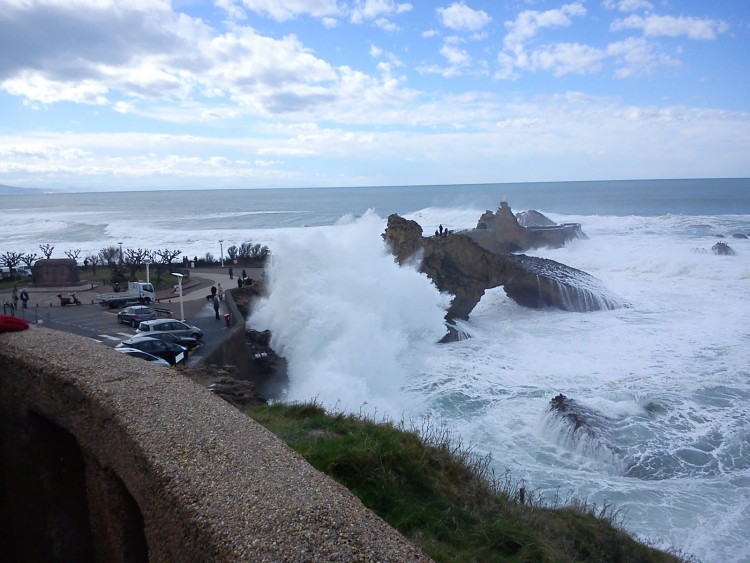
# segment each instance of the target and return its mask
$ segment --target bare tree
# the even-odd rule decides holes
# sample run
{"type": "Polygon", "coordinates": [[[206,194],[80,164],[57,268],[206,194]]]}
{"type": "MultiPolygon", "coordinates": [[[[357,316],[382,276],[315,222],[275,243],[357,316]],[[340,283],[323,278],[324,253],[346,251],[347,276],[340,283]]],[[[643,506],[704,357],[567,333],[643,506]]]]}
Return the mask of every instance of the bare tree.
{"type": "Polygon", "coordinates": [[[239,248],[235,245],[231,245],[227,250],[227,254],[231,261],[234,262],[238,257],[239,252],[239,248]]]}
{"type": "Polygon", "coordinates": [[[33,265],[39,257],[36,253],[28,253],[30,254],[25,254],[21,259],[21,260],[29,269],[33,267],[33,265]]]}
{"type": "Polygon", "coordinates": [[[52,254],[53,249],[54,251],[54,246],[50,244],[43,244],[39,246],[46,259],[50,259],[52,254]]]}
{"type": "Polygon", "coordinates": [[[240,257],[246,262],[262,265],[267,259],[270,254],[270,250],[267,246],[258,244],[253,244],[250,242],[245,242],[240,246],[239,253],[240,257]]]}
{"type": "Polygon", "coordinates": [[[153,257],[159,259],[157,263],[157,279],[161,281],[161,275],[165,268],[166,270],[175,258],[176,259],[182,252],[179,250],[175,250],[166,249],[162,250],[154,250],[152,253],[153,257]]]}
{"type": "Polygon", "coordinates": [[[11,277],[14,277],[14,268],[21,263],[23,257],[23,253],[9,251],[0,256],[0,263],[2,263],[9,268],[11,277]]]}
{"type": "Polygon", "coordinates": [[[77,265],[81,252],[82,251],[79,249],[75,249],[73,250],[67,250],[65,251],[65,255],[76,262],[77,265]]]}
{"type": "Polygon", "coordinates": [[[114,268],[118,260],[119,256],[119,250],[117,246],[111,246],[100,249],[98,255],[100,259],[101,263],[106,264],[110,268],[114,268]]]}
{"type": "Polygon", "coordinates": [[[125,249],[125,263],[130,271],[130,279],[134,281],[136,280],[136,272],[142,269],[146,260],[150,258],[150,250],[140,248],[136,249],[125,249]]]}
{"type": "Polygon", "coordinates": [[[91,254],[86,257],[84,261],[84,265],[90,264],[92,267],[92,273],[96,276],[96,270],[97,266],[101,263],[101,258],[99,254],[91,254]]]}

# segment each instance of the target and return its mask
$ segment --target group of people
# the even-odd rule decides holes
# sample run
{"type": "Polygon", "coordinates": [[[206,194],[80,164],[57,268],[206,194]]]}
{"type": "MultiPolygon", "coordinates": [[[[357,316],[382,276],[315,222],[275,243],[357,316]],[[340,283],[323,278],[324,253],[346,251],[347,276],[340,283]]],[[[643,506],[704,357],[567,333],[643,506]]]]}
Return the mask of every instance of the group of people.
{"type": "MultiPolygon", "coordinates": [[[[242,270],[242,275],[237,277],[237,283],[240,288],[247,285],[251,285],[253,281],[251,277],[250,279],[247,274],[245,269],[242,270]]],[[[231,264],[228,269],[228,272],[230,279],[234,279],[233,274],[233,269],[231,264]]]]}
{"type": "Polygon", "coordinates": [[[449,235],[450,233],[449,229],[446,228],[444,229],[441,223],[438,228],[435,232],[435,237],[445,237],[449,235]]]}
{"type": "Polygon", "coordinates": [[[17,286],[14,286],[12,290],[12,300],[14,308],[17,308],[19,299],[22,303],[23,310],[28,308],[29,294],[25,288],[19,292],[17,286]]]}

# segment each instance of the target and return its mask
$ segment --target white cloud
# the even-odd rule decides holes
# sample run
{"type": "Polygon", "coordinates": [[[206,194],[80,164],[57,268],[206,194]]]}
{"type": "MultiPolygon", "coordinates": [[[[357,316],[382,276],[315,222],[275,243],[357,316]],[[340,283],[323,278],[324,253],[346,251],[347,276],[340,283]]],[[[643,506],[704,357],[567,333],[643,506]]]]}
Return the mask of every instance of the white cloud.
{"type": "Polygon", "coordinates": [[[411,11],[414,7],[409,3],[399,3],[392,0],[357,0],[354,7],[351,12],[351,22],[357,24],[363,23],[368,20],[374,20],[381,19],[388,16],[399,15],[411,11]]]}
{"type": "Polygon", "coordinates": [[[456,2],[446,8],[437,8],[436,10],[444,26],[455,31],[477,31],[481,29],[491,22],[492,18],[483,10],[474,10],[462,2],[456,2]]]}
{"type": "Polygon", "coordinates": [[[522,50],[526,42],[537,34],[540,29],[569,26],[572,22],[571,17],[587,15],[586,8],[579,2],[563,5],[560,9],[548,10],[543,12],[528,10],[521,12],[515,20],[505,23],[508,32],[505,37],[504,42],[505,48],[514,51],[522,50]]]}
{"type": "Polygon", "coordinates": [[[631,76],[644,75],[648,74],[658,67],[669,66],[678,66],[681,62],[667,55],[655,53],[653,45],[644,38],[632,37],[622,41],[609,44],[607,48],[607,55],[614,58],[619,66],[614,75],[618,78],[626,78],[631,76]]]}
{"type": "Polygon", "coordinates": [[[639,10],[653,10],[653,6],[652,3],[646,0],[604,0],[603,4],[606,8],[618,10],[622,12],[631,12],[639,10]]]}
{"type": "Polygon", "coordinates": [[[503,100],[490,95],[470,94],[441,98],[417,105],[406,102],[383,114],[381,123],[420,123],[422,130],[368,128],[356,132],[309,123],[293,123],[259,127],[253,135],[225,138],[202,135],[153,135],[138,133],[26,133],[16,136],[0,136],[0,172],[6,177],[34,174],[36,185],[49,185],[60,177],[79,186],[101,186],[101,177],[107,177],[107,186],[120,187],[137,179],[141,185],[153,185],[175,176],[181,187],[198,186],[208,177],[215,186],[246,186],[250,184],[309,185],[310,169],[317,162],[325,166],[324,185],[352,185],[350,176],[336,177],[353,162],[360,168],[361,185],[371,185],[383,163],[410,161],[419,169],[423,183],[496,182],[499,168],[516,181],[542,180],[653,177],[674,177],[678,170],[697,177],[746,174],[746,151],[750,143],[750,117],[746,113],[679,107],[636,106],[574,92],[556,96],[541,96],[533,100],[503,100]],[[586,170],[579,169],[582,159],[587,163],[586,170]]]}
{"type": "Polygon", "coordinates": [[[316,18],[336,18],[344,15],[344,9],[338,5],[337,0],[218,0],[216,4],[226,10],[229,15],[235,17],[239,13],[244,14],[239,6],[240,4],[252,12],[269,17],[274,20],[281,22],[305,16],[316,18]]]}
{"type": "Polygon", "coordinates": [[[516,19],[505,23],[508,32],[503,41],[504,49],[497,55],[498,69],[494,77],[501,79],[512,79],[518,76],[518,70],[547,70],[558,76],[572,73],[583,74],[595,71],[601,68],[602,54],[597,49],[576,43],[561,43],[542,46],[527,52],[527,43],[543,29],[571,26],[572,18],[585,16],[587,12],[584,6],[578,2],[563,5],[560,9],[541,11],[528,10],[521,12],[516,19]]]}
{"type": "Polygon", "coordinates": [[[586,74],[596,72],[602,68],[602,64],[605,54],[599,49],[576,43],[558,43],[533,51],[528,58],[528,69],[533,70],[547,70],[558,76],[569,74],[586,74]]]}
{"type": "Polygon", "coordinates": [[[214,0],[214,4],[225,12],[230,19],[237,20],[242,20],[246,19],[246,14],[244,10],[239,6],[236,0],[214,0]]]}
{"type": "Polygon", "coordinates": [[[445,43],[440,50],[440,54],[444,56],[452,67],[465,66],[471,63],[471,57],[466,50],[458,48],[455,44],[445,43]]]}
{"type": "Polygon", "coordinates": [[[644,16],[632,15],[623,19],[615,20],[610,27],[614,31],[619,31],[627,29],[640,29],[646,37],[656,37],[660,36],[673,37],[684,36],[696,40],[713,40],[720,34],[726,32],[729,27],[727,23],[721,20],[705,19],[690,17],[681,17],[652,15],[644,16]]]}
{"type": "Polygon", "coordinates": [[[76,103],[94,105],[105,105],[109,103],[107,97],[109,90],[106,85],[94,80],[85,80],[74,83],[69,82],[63,83],[48,78],[43,73],[32,71],[23,71],[16,76],[0,82],[0,88],[12,95],[26,98],[30,103],[39,102],[43,104],[51,104],[64,101],[68,101],[76,103]]]}
{"type": "MultiPolygon", "coordinates": [[[[279,115],[319,111],[326,115],[344,115],[366,100],[368,104],[378,103],[378,95],[386,99],[410,94],[401,91],[401,79],[383,75],[372,77],[343,68],[335,68],[311,52],[293,34],[277,39],[260,35],[248,27],[232,26],[228,32],[218,33],[201,21],[163,10],[165,5],[146,3],[140,12],[130,6],[122,10],[83,13],[81,2],[71,1],[56,5],[59,35],[54,38],[36,32],[47,17],[52,26],[52,15],[47,14],[48,4],[40,13],[4,10],[0,17],[13,17],[17,24],[12,37],[0,40],[0,88],[33,103],[51,104],[63,101],[95,105],[120,104],[112,109],[162,120],[193,122],[243,115],[279,115]],[[10,49],[3,55],[3,42],[25,37],[24,60],[19,60],[10,49]],[[351,78],[355,75],[368,86],[351,90],[351,78]],[[201,106],[201,98],[210,99],[211,106],[201,106]]],[[[406,9],[404,4],[385,3],[395,12],[406,9]]],[[[388,54],[391,65],[401,65],[395,56],[388,54]]]]}
{"type": "Polygon", "coordinates": [[[373,21],[375,26],[385,31],[392,32],[399,30],[398,26],[387,18],[379,18],[373,21]]]}

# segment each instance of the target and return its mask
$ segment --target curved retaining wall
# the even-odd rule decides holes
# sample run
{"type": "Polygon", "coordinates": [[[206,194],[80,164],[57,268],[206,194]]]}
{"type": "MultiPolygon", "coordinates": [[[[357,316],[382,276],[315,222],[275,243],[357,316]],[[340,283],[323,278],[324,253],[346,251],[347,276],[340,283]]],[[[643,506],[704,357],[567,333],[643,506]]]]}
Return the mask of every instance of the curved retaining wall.
{"type": "Polygon", "coordinates": [[[268,431],[176,370],[156,366],[121,354],[86,338],[37,327],[21,332],[0,334],[0,549],[5,561],[124,561],[423,561],[426,557],[337,483],[318,472],[268,431]]]}

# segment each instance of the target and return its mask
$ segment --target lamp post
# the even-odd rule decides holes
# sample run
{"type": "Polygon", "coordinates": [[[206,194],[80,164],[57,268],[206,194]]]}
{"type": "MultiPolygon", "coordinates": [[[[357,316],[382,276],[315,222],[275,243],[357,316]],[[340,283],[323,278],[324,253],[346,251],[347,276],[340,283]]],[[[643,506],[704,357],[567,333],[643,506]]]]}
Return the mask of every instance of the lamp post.
{"type": "Polygon", "coordinates": [[[180,305],[180,320],[184,322],[185,321],[184,314],[183,299],[182,282],[183,278],[183,274],[177,273],[172,273],[170,274],[178,278],[179,295],[180,305]]]}
{"type": "Polygon", "coordinates": [[[146,268],[146,282],[149,283],[150,283],[150,260],[147,259],[145,262],[146,268]]]}
{"type": "Polygon", "coordinates": [[[118,242],[119,248],[119,261],[121,267],[123,263],[123,257],[122,242],[118,242]]]}
{"type": "Polygon", "coordinates": [[[223,240],[219,240],[220,246],[220,255],[221,267],[224,267],[223,250],[223,240]]]}

